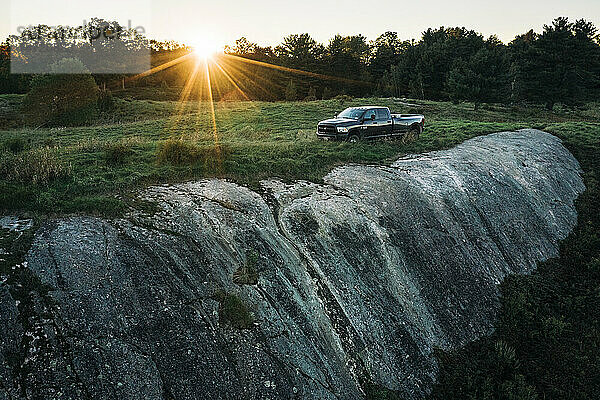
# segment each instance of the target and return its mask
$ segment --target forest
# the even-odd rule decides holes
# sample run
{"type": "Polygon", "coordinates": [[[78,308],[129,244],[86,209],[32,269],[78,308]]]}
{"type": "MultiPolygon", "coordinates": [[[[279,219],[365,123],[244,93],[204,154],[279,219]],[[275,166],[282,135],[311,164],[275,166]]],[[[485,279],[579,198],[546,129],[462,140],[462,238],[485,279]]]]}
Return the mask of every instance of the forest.
{"type": "MultiPolygon", "coordinates": [[[[392,97],[473,102],[476,108],[485,103],[526,104],[544,104],[549,110],[557,103],[572,105],[598,100],[600,96],[600,45],[597,26],[583,19],[573,21],[561,16],[545,26],[540,34],[532,30],[516,37],[507,45],[494,36],[486,37],[465,27],[427,29],[419,40],[404,40],[394,32],[386,32],[371,42],[363,35],[347,36],[336,35],[326,44],[317,43],[308,33],[289,35],[276,47],[263,47],[243,37],[225,48],[223,53],[211,67],[213,75],[233,76],[236,84],[222,78],[221,90],[212,88],[210,96],[205,89],[191,91],[198,98],[264,100],[268,101],[328,99],[339,95],[392,97]],[[235,91],[242,91],[244,96],[236,95],[235,91]]],[[[186,61],[148,76],[128,80],[126,88],[152,88],[183,88],[194,67],[194,62],[186,61]]],[[[28,91],[31,75],[10,75],[10,48],[23,42],[26,38],[24,33],[20,37],[12,36],[2,45],[0,59],[0,93],[24,93],[28,91]]],[[[192,49],[181,43],[149,41],[153,67],[164,65],[189,53],[192,49]]],[[[112,84],[115,89],[123,89],[121,76],[95,74],[98,85],[112,84]]],[[[49,38],[61,28],[42,27],[49,38]]],[[[90,24],[116,24],[94,18],[90,24]]],[[[146,41],[142,36],[133,41],[146,41]]]]}

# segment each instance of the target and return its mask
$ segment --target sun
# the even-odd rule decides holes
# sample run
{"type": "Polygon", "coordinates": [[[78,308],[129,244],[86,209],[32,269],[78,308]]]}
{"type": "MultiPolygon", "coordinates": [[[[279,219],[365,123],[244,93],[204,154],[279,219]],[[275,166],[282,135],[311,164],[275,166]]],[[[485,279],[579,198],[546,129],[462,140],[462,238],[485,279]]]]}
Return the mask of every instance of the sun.
{"type": "Polygon", "coordinates": [[[193,56],[199,61],[204,61],[211,58],[216,55],[223,52],[223,48],[217,42],[206,36],[202,36],[194,39],[192,42],[193,56]]]}

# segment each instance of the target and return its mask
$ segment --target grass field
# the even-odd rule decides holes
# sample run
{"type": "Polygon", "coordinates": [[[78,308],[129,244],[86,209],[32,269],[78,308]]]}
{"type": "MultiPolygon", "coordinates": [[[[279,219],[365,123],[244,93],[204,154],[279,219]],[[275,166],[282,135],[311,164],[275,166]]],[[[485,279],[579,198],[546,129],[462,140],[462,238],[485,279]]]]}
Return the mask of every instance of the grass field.
{"type": "MultiPolygon", "coordinates": [[[[475,136],[499,131],[530,127],[545,129],[571,141],[597,145],[600,116],[595,105],[573,110],[560,110],[550,113],[540,108],[512,108],[504,106],[488,106],[475,112],[472,105],[410,100],[406,102],[390,99],[364,99],[282,103],[254,102],[227,102],[215,104],[214,124],[209,102],[186,102],[138,100],[116,98],[116,110],[108,114],[102,115],[88,126],[46,129],[13,128],[0,131],[0,209],[11,212],[20,211],[48,214],[81,212],[106,215],[116,215],[125,208],[133,190],[146,185],[210,177],[225,178],[252,186],[267,177],[318,181],[334,166],[345,163],[387,163],[403,154],[447,148],[475,136]],[[425,114],[427,119],[426,130],[418,141],[405,145],[395,142],[360,143],[356,145],[318,141],[314,134],[317,121],[330,117],[348,106],[366,104],[386,105],[396,112],[416,112],[425,114]]],[[[17,111],[18,96],[0,97],[0,103],[6,104],[4,115],[17,111]]]]}

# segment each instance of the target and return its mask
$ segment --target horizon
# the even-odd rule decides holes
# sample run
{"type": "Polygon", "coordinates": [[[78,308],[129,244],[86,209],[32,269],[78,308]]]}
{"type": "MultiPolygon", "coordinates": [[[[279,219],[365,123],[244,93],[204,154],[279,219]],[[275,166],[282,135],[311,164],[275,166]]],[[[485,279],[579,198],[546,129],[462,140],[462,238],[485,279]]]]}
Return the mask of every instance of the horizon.
{"type": "Polygon", "coordinates": [[[430,28],[449,27],[464,27],[482,34],[486,38],[495,34],[503,43],[509,43],[518,35],[525,33],[532,29],[536,32],[541,32],[544,25],[559,17],[567,17],[572,21],[583,18],[600,27],[600,3],[592,0],[574,0],[567,5],[555,0],[548,2],[534,1],[524,5],[515,0],[508,0],[500,5],[483,5],[472,0],[463,0],[459,3],[447,4],[437,0],[427,0],[421,4],[391,5],[391,0],[381,0],[380,5],[404,11],[400,14],[391,12],[380,17],[381,23],[374,27],[373,20],[352,4],[362,4],[352,0],[346,7],[360,12],[343,11],[343,17],[331,17],[331,13],[339,13],[339,6],[331,2],[320,2],[309,0],[300,4],[284,5],[268,0],[261,1],[260,6],[245,4],[238,0],[233,0],[226,4],[199,4],[184,0],[180,0],[169,3],[168,14],[161,8],[163,2],[135,0],[125,4],[112,0],[108,0],[99,5],[71,4],[64,0],[59,0],[51,4],[37,0],[32,0],[26,8],[13,2],[9,3],[10,10],[0,22],[0,40],[4,41],[11,35],[16,34],[18,26],[45,24],[50,26],[63,25],[77,26],[93,17],[116,21],[126,26],[129,21],[135,26],[144,26],[146,38],[161,41],[173,40],[186,45],[208,41],[221,48],[242,37],[261,46],[276,46],[289,34],[307,33],[318,42],[325,44],[338,33],[343,36],[364,35],[370,42],[387,31],[397,32],[401,40],[420,40],[423,32],[430,28]],[[322,18],[331,18],[330,23],[324,24],[322,18]],[[419,19],[406,16],[419,15],[419,19]]]}

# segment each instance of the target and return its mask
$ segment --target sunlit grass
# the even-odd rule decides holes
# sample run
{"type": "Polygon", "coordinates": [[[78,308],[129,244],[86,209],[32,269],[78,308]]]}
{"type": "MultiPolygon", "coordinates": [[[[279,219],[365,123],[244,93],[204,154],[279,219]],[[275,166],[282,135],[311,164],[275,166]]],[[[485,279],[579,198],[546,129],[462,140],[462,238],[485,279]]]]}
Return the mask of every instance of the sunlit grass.
{"type": "Polygon", "coordinates": [[[253,102],[215,102],[213,119],[211,103],[191,101],[128,101],[117,99],[115,111],[110,121],[99,121],[97,126],[57,129],[17,129],[0,131],[0,144],[23,137],[26,151],[49,146],[56,149],[58,158],[73,171],[69,176],[43,184],[26,184],[0,178],[0,207],[7,210],[29,210],[45,212],[86,212],[113,213],[122,210],[132,190],[150,184],[181,181],[211,177],[225,178],[255,187],[260,180],[272,177],[318,181],[335,166],[346,163],[386,164],[402,154],[422,152],[450,147],[474,136],[500,131],[531,127],[545,128],[564,133],[587,143],[598,137],[599,126],[592,122],[582,124],[580,115],[513,109],[502,106],[494,106],[475,112],[472,105],[383,99],[358,99],[342,102],[337,100],[285,103],[253,102]],[[427,117],[426,130],[418,142],[406,145],[395,142],[379,142],[354,145],[318,141],[314,134],[317,121],[331,117],[347,106],[367,103],[386,105],[398,112],[423,112],[427,117]],[[165,162],[160,156],[160,150],[168,140],[180,140],[197,154],[183,162],[165,162]]]}

